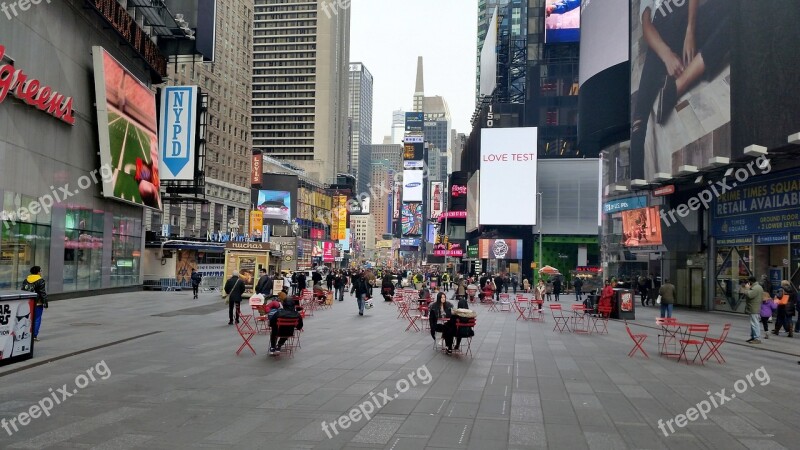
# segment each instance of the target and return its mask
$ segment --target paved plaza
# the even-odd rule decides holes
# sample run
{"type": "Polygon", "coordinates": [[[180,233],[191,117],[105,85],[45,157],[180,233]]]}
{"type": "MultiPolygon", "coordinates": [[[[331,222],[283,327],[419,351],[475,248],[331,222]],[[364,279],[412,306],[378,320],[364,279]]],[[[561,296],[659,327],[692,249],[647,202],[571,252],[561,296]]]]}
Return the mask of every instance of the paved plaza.
{"type": "Polygon", "coordinates": [[[633,344],[621,322],[610,322],[608,335],[554,334],[551,316],[545,324],[517,321],[516,313],[489,312],[479,304],[476,332],[472,345],[474,358],[447,356],[433,350],[429,332],[404,332],[408,322],[398,319],[395,305],[375,299],[375,307],[359,318],[352,296],[306,319],[300,349],[293,358],[267,356],[267,336],[254,338],[257,353],[234,354],[241,341],[233,326],[227,326],[227,309],[216,294],[204,294],[195,302],[188,292],[141,292],[50,302],[32,361],[0,368],[0,419],[14,420],[19,431],[0,429],[0,449],[187,449],[191,448],[240,449],[385,448],[390,450],[449,448],[499,449],[516,448],[587,449],[791,449],[800,447],[800,338],[773,337],[759,346],[747,345],[748,325],[744,316],[675,310],[681,321],[712,323],[710,335],[719,335],[725,322],[734,324],[728,342],[721,349],[728,363],[690,366],[657,355],[656,308],[638,309],[632,332],[648,334],[644,347],[651,357],[626,357],[633,344]],[[20,422],[20,413],[51,403],[48,415],[20,422]],[[704,419],[687,409],[709,407],[704,419]],[[361,414],[371,409],[369,421],[361,414]]]}

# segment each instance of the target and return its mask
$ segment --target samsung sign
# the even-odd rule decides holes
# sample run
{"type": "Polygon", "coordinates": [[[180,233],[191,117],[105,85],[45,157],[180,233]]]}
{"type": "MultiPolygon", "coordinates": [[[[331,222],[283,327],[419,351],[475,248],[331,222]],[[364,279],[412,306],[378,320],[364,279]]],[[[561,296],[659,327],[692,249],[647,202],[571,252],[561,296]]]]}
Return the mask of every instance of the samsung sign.
{"type": "Polygon", "coordinates": [[[170,86],[161,90],[159,151],[160,155],[160,176],[162,180],[195,180],[195,142],[197,127],[198,88],[194,86],[170,86]]]}
{"type": "Polygon", "coordinates": [[[647,207],[647,196],[641,196],[639,197],[635,197],[615,200],[606,202],[603,207],[604,214],[609,214],[624,211],[643,208],[647,207]]]}

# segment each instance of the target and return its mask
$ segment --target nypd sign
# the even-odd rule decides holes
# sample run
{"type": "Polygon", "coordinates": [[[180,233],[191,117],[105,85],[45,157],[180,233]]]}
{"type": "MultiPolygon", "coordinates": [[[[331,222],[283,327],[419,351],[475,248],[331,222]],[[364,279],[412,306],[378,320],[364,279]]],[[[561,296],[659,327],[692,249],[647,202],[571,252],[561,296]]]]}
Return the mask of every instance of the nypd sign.
{"type": "Polygon", "coordinates": [[[195,176],[195,151],[197,124],[198,87],[194,86],[172,86],[161,89],[159,150],[160,158],[160,179],[165,180],[193,180],[195,176]]]}

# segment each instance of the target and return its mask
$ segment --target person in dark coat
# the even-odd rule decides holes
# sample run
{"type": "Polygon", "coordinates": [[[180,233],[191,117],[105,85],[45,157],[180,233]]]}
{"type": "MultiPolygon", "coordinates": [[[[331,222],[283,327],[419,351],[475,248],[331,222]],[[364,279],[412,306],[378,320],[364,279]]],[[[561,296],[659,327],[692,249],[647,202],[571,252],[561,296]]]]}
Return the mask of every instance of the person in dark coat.
{"type": "MultiPolygon", "coordinates": [[[[469,338],[474,336],[474,331],[472,327],[464,327],[458,328],[455,323],[467,323],[473,318],[467,317],[461,317],[456,313],[451,316],[451,330],[456,339],[454,350],[459,350],[461,341],[464,338],[469,338]]],[[[469,305],[466,299],[458,301],[458,309],[463,310],[470,310],[469,305]]]]}
{"type": "Polygon", "coordinates": [[[260,277],[255,288],[255,293],[264,295],[265,298],[271,295],[272,289],[272,281],[267,273],[266,269],[261,268],[260,273],[260,277]]]}
{"type": "Polygon", "coordinates": [[[298,295],[302,293],[302,291],[306,289],[307,287],[307,282],[306,284],[307,279],[305,274],[301,272],[301,273],[298,274],[297,281],[298,295]]]}
{"type": "Polygon", "coordinates": [[[242,296],[245,291],[245,285],[244,281],[240,279],[238,270],[234,270],[231,277],[227,281],[224,287],[224,292],[228,295],[229,315],[229,325],[234,324],[234,309],[235,307],[236,315],[235,319],[237,324],[239,323],[240,308],[240,304],[242,300],[242,296]]]}
{"type": "Polygon", "coordinates": [[[193,292],[193,299],[198,299],[198,293],[199,287],[202,281],[202,275],[194,269],[192,269],[190,279],[193,292]]]}
{"type": "Polygon", "coordinates": [[[301,330],[303,327],[303,320],[301,314],[297,312],[294,301],[288,298],[283,304],[283,308],[270,317],[270,325],[271,329],[270,338],[270,346],[269,355],[276,355],[280,354],[281,348],[289,338],[294,335],[294,329],[301,330]],[[296,319],[298,322],[296,327],[277,327],[277,321],[279,319],[296,319]]]}
{"type": "Polygon", "coordinates": [[[495,294],[498,301],[499,301],[499,297],[501,292],[502,292],[505,282],[504,278],[500,275],[499,274],[494,278],[494,282],[496,287],[495,294]]]}
{"type": "Polygon", "coordinates": [[[559,298],[562,288],[562,283],[561,278],[557,276],[554,280],[553,283],[553,294],[556,302],[559,302],[559,298]]]}
{"type": "Polygon", "coordinates": [[[45,280],[41,275],[41,266],[32,266],[29,271],[30,273],[23,282],[22,290],[34,293],[36,294],[35,309],[35,317],[33,331],[33,341],[39,341],[38,336],[41,323],[41,319],[43,314],[43,310],[48,307],[48,300],[46,290],[46,284],[45,280]]]}
{"type": "Polygon", "coordinates": [[[433,339],[436,340],[436,332],[442,332],[447,348],[447,354],[452,354],[452,349],[453,331],[449,323],[439,323],[439,319],[442,318],[450,319],[452,316],[452,303],[447,301],[446,294],[441,291],[436,297],[436,301],[431,304],[429,310],[429,317],[431,333],[433,339]]]}

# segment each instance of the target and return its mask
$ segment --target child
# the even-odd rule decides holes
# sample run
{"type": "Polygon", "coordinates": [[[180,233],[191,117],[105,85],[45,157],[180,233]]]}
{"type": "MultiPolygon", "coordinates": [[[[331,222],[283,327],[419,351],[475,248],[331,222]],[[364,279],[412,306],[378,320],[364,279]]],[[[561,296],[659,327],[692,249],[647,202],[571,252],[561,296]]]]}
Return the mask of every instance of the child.
{"type": "Polygon", "coordinates": [[[760,311],[760,315],[761,321],[765,331],[764,336],[765,339],[768,339],[768,330],[768,324],[774,312],[777,308],[777,304],[773,300],[767,296],[762,299],[762,303],[760,311]]]}

